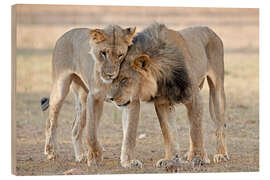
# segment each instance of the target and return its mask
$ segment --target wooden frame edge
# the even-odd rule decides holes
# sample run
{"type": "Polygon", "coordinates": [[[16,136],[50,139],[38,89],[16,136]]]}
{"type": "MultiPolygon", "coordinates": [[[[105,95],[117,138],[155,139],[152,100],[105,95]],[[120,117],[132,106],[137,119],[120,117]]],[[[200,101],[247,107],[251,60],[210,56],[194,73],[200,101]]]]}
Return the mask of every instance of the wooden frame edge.
{"type": "Polygon", "coordinates": [[[16,118],[15,114],[16,108],[16,48],[17,40],[16,42],[17,36],[17,20],[16,5],[12,5],[11,8],[11,173],[15,175],[16,175],[16,118]]]}

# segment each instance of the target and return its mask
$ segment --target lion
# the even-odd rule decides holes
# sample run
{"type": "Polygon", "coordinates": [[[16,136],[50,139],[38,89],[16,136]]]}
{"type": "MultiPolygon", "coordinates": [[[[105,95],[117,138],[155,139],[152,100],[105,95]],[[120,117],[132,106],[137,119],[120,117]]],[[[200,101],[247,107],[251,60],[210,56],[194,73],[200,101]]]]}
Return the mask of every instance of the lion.
{"type": "Polygon", "coordinates": [[[136,35],[123,63],[122,63],[118,77],[114,79],[107,97],[111,101],[118,107],[123,107],[123,117],[124,138],[126,143],[122,148],[123,151],[129,152],[129,157],[122,157],[121,161],[129,158],[136,161],[135,156],[136,133],[139,116],[140,106],[140,101],[150,102],[154,103],[155,108],[161,128],[164,140],[165,148],[165,157],[156,163],[157,167],[165,166],[167,161],[178,156],[179,152],[178,136],[176,126],[175,105],[181,103],[186,106],[190,127],[190,147],[185,157],[187,161],[197,162],[198,164],[211,163],[204,148],[202,127],[203,111],[203,105],[200,93],[204,83],[205,79],[207,79],[210,91],[209,103],[210,115],[215,124],[217,143],[217,153],[212,160],[216,163],[229,160],[226,143],[225,134],[225,118],[224,120],[225,106],[224,77],[224,53],[222,40],[217,35],[214,31],[207,27],[193,27],[181,30],[179,32],[169,29],[163,24],[154,23],[136,35]]]}
{"type": "MultiPolygon", "coordinates": [[[[128,28],[124,29],[117,25],[109,25],[103,29],[93,29],[83,28],[73,29],[67,32],[58,39],[55,46],[52,59],[52,69],[53,85],[49,99],[42,99],[42,105],[49,103],[49,117],[46,123],[45,136],[46,134],[45,147],[44,152],[48,160],[54,160],[57,156],[56,150],[57,146],[56,137],[56,132],[58,117],[63,102],[71,87],[75,97],[76,116],[72,128],[72,140],[74,148],[76,161],[80,162],[84,159],[84,151],[82,145],[82,133],[87,121],[92,121],[87,124],[87,135],[88,153],[87,158],[89,167],[93,163],[95,163],[94,158],[102,159],[102,154],[101,147],[97,141],[92,141],[95,137],[103,109],[103,105],[109,85],[118,75],[120,66],[129,48],[132,44],[132,40],[135,35],[136,27],[128,28]]],[[[41,106],[45,109],[47,106],[41,106]]]]}

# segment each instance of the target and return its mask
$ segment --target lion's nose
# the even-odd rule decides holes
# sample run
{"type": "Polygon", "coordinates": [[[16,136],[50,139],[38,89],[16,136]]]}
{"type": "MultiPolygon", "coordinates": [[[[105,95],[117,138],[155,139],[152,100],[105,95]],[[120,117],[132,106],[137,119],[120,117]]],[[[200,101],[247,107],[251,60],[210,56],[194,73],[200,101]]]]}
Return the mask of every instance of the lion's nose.
{"type": "Polygon", "coordinates": [[[114,76],[112,75],[106,75],[110,78],[112,78],[114,76]]]}
{"type": "Polygon", "coordinates": [[[106,73],[106,75],[110,78],[114,77],[115,73],[113,72],[111,73],[106,73]]]}
{"type": "Polygon", "coordinates": [[[107,98],[105,99],[112,101],[114,101],[114,98],[111,96],[107,96],[107,98]]]}

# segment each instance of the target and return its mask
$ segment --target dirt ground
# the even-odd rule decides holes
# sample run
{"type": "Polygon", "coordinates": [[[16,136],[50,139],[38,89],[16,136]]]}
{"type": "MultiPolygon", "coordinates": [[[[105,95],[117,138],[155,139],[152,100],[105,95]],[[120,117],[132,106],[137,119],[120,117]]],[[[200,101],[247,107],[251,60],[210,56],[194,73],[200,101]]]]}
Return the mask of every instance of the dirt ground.
{"type": "MultiPolygon", "coordinates": [[[[60,113],[58,133],[59,151],[59,158],[54,161],[48,161],[43,153],[45,140],[45,122],[49,112],[42,113],[40,109],[40,98],[49,96],[51,85],[51,60],[52,50],[57,39],[61,34],[74,27],[102,27],[107,24],[112,23],[119,24],[123,26],[137,26],[139,31],[154,20],[165,23],[169,27],[178,30],[189,26],[206,25],[212,28],[223,40],[225,49],[225,90],[227,102],[226,110],[227,142],[230,158],[228,162],[217,164],[212,163],[213,156],[216,152],[216,144],[214,124],[210,119],[208,107],[208,88],[206,83],[202,91],[204,106],[203,130],[205,147],[211,162],[197,171],[193,169],[182,170],[179,172],[216,172],[259,171],[259,39],[259,13],[258,9],[171,8],[122,7],[121,12],[118,7],[66,7],[44,6],[34,7],[18,6],[17,44],[16,67],[16,106],[15,110],[16,122],[16,171],[18,175],[50,175],[61,174],[70,169],[77,168],[88,174],[164,173],[167,172],[163,169],[154,168],[155,163],[164,156],[164,149],[163,140],[157,117],[155,113],[153,104],[142,103],[141,110],[141,117],[137,134],[136,157],[144,163],[144,169],[125,169],[120,166],[120,155],[122,136],[121,111],[107,102],[105,106],[98,137],[104,148],[104,161],[101,167],[87,167],[86,162],[80,163],[75,162],[74,152],[71,140],[71,127],[75,116],[73,94],[69,94],[60,113]]],[[[181,155],[189,149],[189,126],[184,105],[177,105],[177,129],[180,135],[181,155]]],[[[86,145],[84,140],[85,150],[86,145]]]]}

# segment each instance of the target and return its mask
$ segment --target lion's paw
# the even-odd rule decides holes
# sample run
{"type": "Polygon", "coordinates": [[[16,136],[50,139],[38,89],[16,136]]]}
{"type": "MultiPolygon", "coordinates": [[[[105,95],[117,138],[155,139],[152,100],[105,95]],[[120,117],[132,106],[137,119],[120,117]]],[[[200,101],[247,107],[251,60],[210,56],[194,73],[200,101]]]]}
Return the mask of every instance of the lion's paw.
{"type": "Polygon", "coordinates": [[[58,157],[57,156],[54,145],[50,144],[46,144],[45,146],[45,150],[44,153],[47,157],[48,160],[54,160],[58,157]]]}
{"type": "Polygon", "coordinates": [[[82,153],[82,154],[76,156],[75,159],[76,162],[85,162],[87,159],[86,155],[82,153]]]}
{"type": "Polygon", "coordinates": [[[170,161],[177,163],[179,163],[183,160],[178,156],[180,155],[176,154],[169,160],[165,159],[159,159],[161,160],[157,161],[156,166],[157,168],[166,167],[170,161]]]}
{"type": "Polygon", "coordinates": [[[129,160],[131,161],[127,161],[121,162],[122,167],[127,168],[143,168],[143,163],[141,161],[137,160],[129,160]]]}
{"type": "Polygon", "coordinates": [[[87,163],[89,167],[92,166],[100,166],[102,161],[103,161],[103,156],[101,151],[95,152],[89,151],[88,154],[87,159],[87,163]]]}
{"type": "Polygon", "coordinates": [[[56,160],[57,159],[57,155],[55,154],[48,154],[47,157],[48,160],[56,160]]]}
{"type": "Polygon", "coordinates": [[[199,156],[195,156],[191,161],[191,162],[194,167],[198,167],[202,166],[206,164],[209,164],[210,162],[211,161],[207,158],[203,158],[199,156]]]}
{"type": "Polygon", "coordinates": [[[215,163],[225,162],[229,160],[229,158],[228,154],[218,154],[214,155],[213,162],[214,160],[214,164],[215,163]]]}
{"type": "Polygon", "coordinates": [[[161,168],[166,167],[169,161],[170,160],[165,159],[161,159],[157,161],[156,166],[157,168],[161,168]]]}
{"type": "Polygon", "coordinates": [[[197,155],[193,154],[195,153],[189,152],[183,157],[183,160],[191,162],[194,167],[199,166],[206,165],[204,164],[209,164],[210,162],[209,158],[206,156],[208,155],[204,155],[204,157],[199,155],[197,155]]]}

